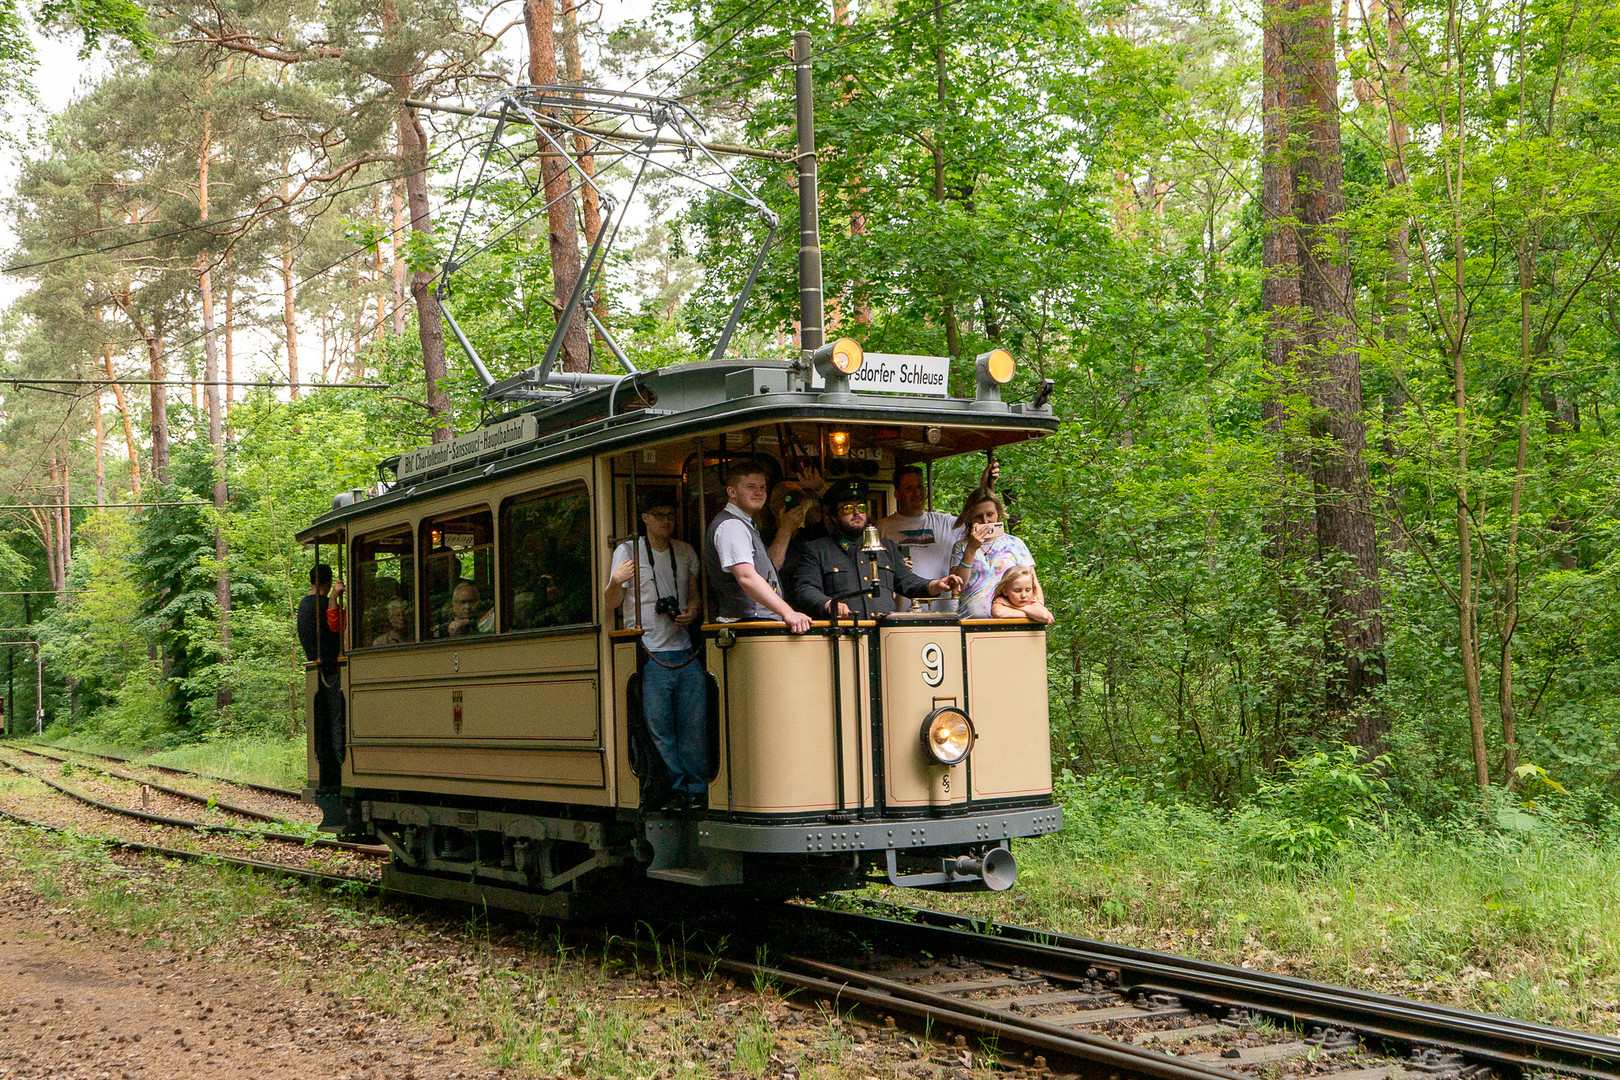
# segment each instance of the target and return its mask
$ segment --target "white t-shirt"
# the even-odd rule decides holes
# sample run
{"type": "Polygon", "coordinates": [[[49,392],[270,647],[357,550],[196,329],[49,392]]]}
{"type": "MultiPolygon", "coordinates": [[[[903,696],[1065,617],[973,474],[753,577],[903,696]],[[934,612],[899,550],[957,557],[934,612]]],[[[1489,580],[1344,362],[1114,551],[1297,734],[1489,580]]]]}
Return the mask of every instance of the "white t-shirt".
{"type": "Polygon", "coordinates": [[[925,511],[916,515],[908,516],[894,514],[884,518],[879,527],[881,537],[909,549],[914,572],[930,581],[943,577],[949,572],[952,549],[964,532],[956,526],[954,517],[943,512],[925,511]]]}
{"type": "Polygon", "coordinates": [[[726,509],[745,520],[740,522],[731,518],[721,522],[715,529],[714,541],[720,567],[727,569],[740,563],[754,564],[754,554],[752,534],[757,533],[757,525],[744,524],[744,521],[752,522],[752,517],[736,505],[728,502],[726,509]]]}
{"type": "MultiPolygon", "coordinates": [[[[691,649],[692,641],[687,629],[674,623],[671,618],[655,611],[659,596],[676,596],[683,611],[691,599],[692,582],[697,572],[697,557],[693,548],[681,540],[672,540],[670,550],[664,553],[652,550],[649,543],[643,538],[622,543],[614,551],[612,565],[614,569],[630,560],[633,543],[638,556],[641,608],[646,628],[642,643],[650,653],[691,649]]],[[[636,599],[631,588],[633,579],[623,589],[622,617],[624,628],[638,627],[636,599]]]]}
{"type": "MultiPolygon", "coordinates": [[[[882,538],[909,549],[913,571],[930,582],[939,579],[950,573],[952,548],[964,534],[950,514],[934,511],[925,511],[909,516],[894,514],[883,519],[878,528],[882,538]]],[[[931,602],[935,610],[953,610],[955,601],[947,596],[931,602]]]]}

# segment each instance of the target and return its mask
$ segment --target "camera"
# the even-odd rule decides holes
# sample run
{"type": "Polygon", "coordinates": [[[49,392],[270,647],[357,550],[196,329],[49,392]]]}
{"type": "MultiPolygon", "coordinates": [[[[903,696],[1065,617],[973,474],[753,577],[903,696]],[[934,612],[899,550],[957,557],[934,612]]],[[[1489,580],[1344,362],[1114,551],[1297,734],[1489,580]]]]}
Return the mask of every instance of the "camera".
{"type": "Polygon", "coordinates": [[[655,604],[655,612],[673,619],[680,614],[680,606],[678,598],[673,596],[658,597],[655,604]]]}
{"type": "Polygon", "coordinates": [[[784,494],[783,499],[783,504],[784,510],[790,510],[796,507],[802,501],[803,497],[799,492],[793,492],[791,491],[784,494]]]}

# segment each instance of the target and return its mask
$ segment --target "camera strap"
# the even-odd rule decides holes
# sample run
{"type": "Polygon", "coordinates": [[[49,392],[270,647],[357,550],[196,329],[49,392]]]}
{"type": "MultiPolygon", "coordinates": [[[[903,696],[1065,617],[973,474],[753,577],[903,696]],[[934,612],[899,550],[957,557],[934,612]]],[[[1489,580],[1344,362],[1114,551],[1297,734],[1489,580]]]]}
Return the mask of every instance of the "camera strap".
{"type": "MultiPolygon", "coordinates": [[[[646,552],[656,598],[673,597],[680,603],[678,565],[675,559],[675,550],[672,542],[669,552],[670,573],[673,580],[671,589],[666,593],[657,578],[658,566],[655,553],[646,537],[642,536],[639,541],[646,552]]],[[[677,664],[669,664],[660,660],[644,647],[643,640],[638,638],[637,646],[645,660],[667,670],[678,670],[685,667],[698,658],[700,650],[692,648],[687,659],[677,664]]],[[[658,618],[656,611],[652,617],[658,618]]]]}
{"type": "Polygon", "coordinates": [[[644,536],[640,538],[643,547],[646,552],[654,586],[655,597],[674,596],[679,603],[679,583],[677,579],[679,575],[676,571],[675,554],[672,542],[669,553],[670,575],[672,582],[670,590],[666,593],[658,579],[658,565],[654,550],[650,547],[650,543],[644,536]]]}

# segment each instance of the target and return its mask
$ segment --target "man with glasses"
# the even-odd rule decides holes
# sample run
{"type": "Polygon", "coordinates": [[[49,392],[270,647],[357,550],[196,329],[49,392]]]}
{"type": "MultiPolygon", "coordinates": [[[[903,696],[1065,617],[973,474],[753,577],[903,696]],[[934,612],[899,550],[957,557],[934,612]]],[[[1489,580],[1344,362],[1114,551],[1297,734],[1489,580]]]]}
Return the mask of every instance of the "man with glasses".
{"type": "Polygon", "coordinates": [[[606,608],[622,607],[622,626],[643,628],[641,644],[649,657],[642,670],[641,700],[648,735],[665,765],[671,785],[667,804],[675,809],[698,809],[705,803],[708,773],[706,720],[707,710],[704,670],[688,630],[701,614],[697,556],[691,546],[675,538],[675,497],[667,490],[646,495],[641,501],[642,536],[617,546],[604,596],[606,608]],[[632,592],[632,584],[639,576],[639,597],[632,592]]]}
{"type": "Polygon", "coordinates": [[[894,542],[881,540],[882,551],[877,555],[878,577],[877,596],[869,595],[866,557],[861,553],[863,532],[870,519],[867,487],[863,480],[847,479],[834,484],[823,497],[830,535],[806,542],[789,571],[790,595],[796,608],[817,618],[844,617],[868,618],[896,611],[895,594],[913,599],[944,595],[960,585],[959,579],[949,574],[930,581],[907,568],[894,542]]]}

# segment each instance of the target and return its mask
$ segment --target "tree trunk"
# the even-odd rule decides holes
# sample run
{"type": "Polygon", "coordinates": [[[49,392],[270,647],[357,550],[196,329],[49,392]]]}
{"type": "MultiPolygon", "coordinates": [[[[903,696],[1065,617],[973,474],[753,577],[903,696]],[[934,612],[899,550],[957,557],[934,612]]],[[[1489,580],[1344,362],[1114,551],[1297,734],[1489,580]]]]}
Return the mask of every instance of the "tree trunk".
{"type": "MultiPolygon", "coordinates": [[[[410,290],[416,306],[419,339],[422,349],[429,418],[434,425],[433,442],[448,441],[453,435],[444,334],[440,303],[432,290],[433,274],[426,269],[418,269],[411,275],[410,290]]],[[[404,163],[406,190],[412,230],[426,244],[431,242],[433,231],[427,189],[427,142],[425,132],[415,112],[402,103],[411,93],[411,77],[403,76],[396,80],[396,91],[399,98],[398,138],[401,158],[404,163]]]]}
{"type": "Polygon", "coordinates": [[[121,383],[117,382],[112,359],[112,346],[110,341],[104,345],[102,355],[102,365],[109,379],[115,402],[121,417],[124,435],[130,466],[132,496],[138,501],[141,494],[141,487],[138,445],[134,436],[132,416],[121,383]]]}
{"type": "MultiPolygon", "coordinates": [[[[943,134],[948,118],[951,87],[946,52],[946,32],[942,5],[934,8],[935,34],[934,54],[936,81],[936,100],[939,122],[932,136],[930,147],[933,164],[933,198],[936,203],[943,204],[947,196],[943,134]]],[[[961,351],[958,314],[949,283],[941,289],[942,319],[946,333],[948,356],[953,360],[961,358],[961,351]]]]}
{"type": "Polygon", "coordinates": [[[1261,299],[1265,318],[1263,353],[1273,389],[1263,404],[1263,418],[1277,445],[1282,496],[1272,528],[1272,556],[1281,566],[1289,566],[1310,555],[1309,539],[1315,535],[1314,513],[1308,494],[1308,459],[1290,422],[1295,412],[1291,403],[1299,394],[1300,296],[1299,252],[1295,229],[1294,176],[1290,146],[1292,123],[1288,69],[1294,33],[1295,6],[1287,0],[1266,0],[1263,19],[1261,204],[1263,221],[1261,299]]]}
{"type": "MultiPolygon", "coordinates": [[[[290,237],[281,246],[280,258],[283,304],[283,324],[287,363],[287,371],[290,387],[290,397],[295,400],[300,396],[298,364],[298,349],[296,319],[296,297],[295,293],[293,243],[290,237]]],[[[284,204],[292,201],[290,179],[283,181],[282,197],[284,204]]],[[[284,176],[288,176],[291,165],[290,160],[284,156],[282,160],[282,171],[284,176]]]]}
{"type": "Polygon", "coordinates": [[[120,307],[130,319],[145,343],[149,360],[150,418],[152,433],[152,454],[151,473],[161,487],[169,482],[169,432],[166,414],[166,386],[162,383],[165,375],[162,337],[156,325],[148,326],[134,309],[129,289],[127,285],[117,299],[120,307]]]}
{"type": "Polygon", "coordinates": [[[1344,225],[1343,157],[1337,97],[1338,73],[1332,9],[1326,0],[1305,0],[1300,4],[1289,73],[1296,76],[1291,95],[1300,151],[1292,163],[1296,225],[1299,247],[1302,368],[1314,410],[1312,467],[1318,549],[1332,572],[1329,601],[1332,616],[1326,700],[1330,708],[1352,718],[1351,742],[1374,753],[1383,752],[1388,720],[1373,707],[1372,694],[1385,682],[1376,536],[1370,509],[1370,482],[1366,460],[1359,355],[1353,344],[1353,287],[1344,225]]]}
{"type": "Polygon", "coordinates": [[[1466,359],[1469,308],[1466,293],[1467,244],[1462,197],[1463,170],[1467,151],[1466,103],[1470,72],[1461,55],[1464,45],[1458,11],[1454,5],[1449,13],[1445,38],[1448,69],[1456,75],[1454,115],[1443,131],[1456,157],[1440,159],[1451,198],[1452,224],[1452,309],[1448,334],[1457,448],[1455,485],[1458,558],[1457,604],[1461,655],[1475,777],[1482,801],[1489,792],[1490,776],[1483,716],[1472,531],[1470,514],[1468,397],[1466,359]]]}
{"type": "MultiPolygon", "coordinates": [[[[578,0],[563,0],[561,11],[563,26],[563,49],[568,82],[573,85],[584,85],[584,79],[578,10],[578,0]]],[[[581,186],[581,205],[585,246],[594,244],[602,228],[599,192],[590,182],[581,186]]],[[[576,135],[574,141],[576,154],[581,172],[586,179],[595,181],[595,158],[589,151],[593,149],[593,140],[587,135],[576,135]]],[[[593,310],[597,320],[605,326],[608,319],[608,309],[604,292],[596,291],[593,296],[593,310]]],[[[583,126],[588,118],[584,112],[575,112],[574,119],[576,126],[583,126]]],[[[605,343],[605,339],[598,331],[596,339],[605,343]]]]}
{"type": "Polygon", "coordinates": [[[398,336],[405,334],[406,265],[401,253],[403,248],[404,208],[403,188],[397,179],[390,187],[392,202],[392,226],[390,234],[390,250],[392,254],[393,303],[391,314],[393,335],[398,336]]]}
{"type": "MultiPolygon", "coordinates": [[[[550,259],[558,318],[582,270],[575,205],[567,161],[559,155],[542,156],[540,167],[547,207],[550,259]]],[[[529,49],[529,79],[532,85],[551,85],[558,83],[555,32],[556,9],[553,0],[525,0],[524,13],[529,49]]],[[[590,366],[589,337],[583,312],[576,311],[565,330],[559,355],[562,371],[588,372],[590,366]]],[[[538,147],[543,152],[551,148],[544,136],[536,132],[538,147]]]]}
{"type": "MultiPolygon", "coordinates": [[[[1406,65],[1406,29],[1403,0],[1388,0],[1386,68],[1383,81],[1389,117],[1387,183],[1391,191],[1402,192],[1410,185],[1406,157],[1411,134],[1406,115],[1409,81],[1406,65]]],[[[1397,373],[1404,371],[1409,325],[1410,249],[1410,220],[1403,218],[1390,233],[1387,242],[1389,269],[1386,276],[1383,330],[1388,361],[1397,373]]],[[[1393,435],[1408,402],[1402,382],[1397,378],[1384,397],[1386,437],[1383,450],[1391,461],[1402,452],[1393,435]]],[[[1387,503],[1388,545],[1405,546],[1406,539],[1398,506],[1398,496],[1392,491],[1387,503]]]]}
{"type": "Polygon", "coordinates": [[[230,256],[227,254],[224,265],[225,287],[224,305],[225,309],[225,319],[223,331],[224,355],[224,418],[226,437],[229,438],[229,414],[234,401],[234,276],[232,270],[230,256]]]}
{"type": "MultiPolygon", "coordinates": [[[[214,305],[211,270],[206,249],[198,255],[205,366],[205,396],[214,475],[213,498],[216,516],[214,531],[216,572],[217,635],[222,663],[229,655],[231,639],[230,624],[231,607],[228,540],[223,524],[228,498],[225,470],[224,429],[224,404],[220,384],[220,360],[214,318],[214,305]]],[[[199,160],[198,201],[200,222],[207,222],[209,214],[209,172],[211,160],[211,113],[204,112],[202,145],[199,160]]],[[[222,679],[216,691],[216,707],[222,709],[230,704],[232,695],[228,683],[222,679]]]]}

